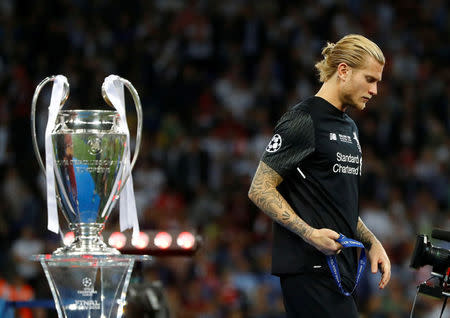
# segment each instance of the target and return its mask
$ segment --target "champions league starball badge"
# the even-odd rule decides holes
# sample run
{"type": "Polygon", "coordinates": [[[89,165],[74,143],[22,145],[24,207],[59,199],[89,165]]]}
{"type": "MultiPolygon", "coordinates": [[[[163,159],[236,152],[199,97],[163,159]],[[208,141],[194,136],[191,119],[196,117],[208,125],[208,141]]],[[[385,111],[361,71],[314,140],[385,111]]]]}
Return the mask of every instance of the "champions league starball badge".
{"type": "Polygon", "coordinates": [[[282,140],[281,136],[279,134],[275,134],[272,138],[267,147],[266,146],[266,151],[271,152],[275,152],[281,148],[282,140]]]}

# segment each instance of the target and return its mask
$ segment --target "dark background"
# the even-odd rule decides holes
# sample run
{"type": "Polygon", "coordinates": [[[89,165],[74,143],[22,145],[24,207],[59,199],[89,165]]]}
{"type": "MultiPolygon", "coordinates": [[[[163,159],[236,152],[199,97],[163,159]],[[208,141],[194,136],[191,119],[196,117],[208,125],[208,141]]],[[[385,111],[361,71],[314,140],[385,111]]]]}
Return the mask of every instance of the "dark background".
{"type": "MultiPolygon", "coordinates": [[[[413,272],[408,266],[417,233],[430,234],[432,228],[450,229],[450,137],[449,5],[445,0],[417,1],[341,1],[325,0],[303,1],[148,1],[104,1],[100,0],[30,1],[2,0],[0,5],[0,244],[3,252],[0,258],[0,277],[15,289],[27,284],[38,298],[50,297],[45,277],[37,264],[27,263],[26,255],[53,251],[61,242],[46,229],[45,182],[33,153],[30,132],[30,105],[35,86],[46,76],[60,74],[67,76],[71,89],[67,107],[94,109],[104,105],[99,91],[103,79],[110,74],[120,75],[133,83],[140,95],[144,113],[144,142],[134,173],[134,182],[141,229],[196,229],[204,238],[205,244],[193,258],[158,258],[155,265],[142,268],[146,281],[162,281],[173,317],[282,317],[283,308],[277,278],[270,275],[271,222],[247,199],[247,192],[260,156],[271,137],[273,125],[286,109],[318,90],[319,84],[314,67],[327,40],[334,42],[349,33],[359,33],[375,41],[382,48],[387,60],[377,96],[362,113],[350,113],[359,127],[364,158],[361,186],[361,217],[383,243],[392,261],[392,279],[386,291],[377,290],[378,275],[366,274],[358,292],[358,304],[364,317],[408,317],[417,283],[429,277],[430,267],[413,272]]],[[[441,302],[422,296],[418,300],[417,317],[437,317],[441,302]]],[[[50,93],[50,86],[42,92],[39,102],[38,131],[42,144],[50,93]]],[[[133,133],[136,121],[132,104],[128,97],[128,120],[133,133]]],[[[114,211],[106,228],[117,228],[118,211],[114,211]]],[[[36,310],[37,317],[46,317],[46,311],[36,310]]]]}

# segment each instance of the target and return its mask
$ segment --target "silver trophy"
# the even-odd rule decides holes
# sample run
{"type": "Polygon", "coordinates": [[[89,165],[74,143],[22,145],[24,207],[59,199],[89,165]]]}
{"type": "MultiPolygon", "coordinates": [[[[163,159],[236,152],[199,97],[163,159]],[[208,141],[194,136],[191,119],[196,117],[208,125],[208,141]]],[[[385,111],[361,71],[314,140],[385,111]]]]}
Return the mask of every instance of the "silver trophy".
{"type": "MultiPolygon", "coordinates": [[[[64,94],[57,117],[55,127],[51,134],[54,159],[54,171],[46,171],[38,148],[35,124],[36,103],[41,89],[49,82],[55,80],[53,76],[45,79],[37,86],[32,103],[31,117],[33,144],[40,165],[45,173],[55,173],[57,203],[75,235],[74,242],[69,246],[60,248],[53,253],[74,255],[93,254],[100,255],[121,254],[118,250],[107,246],[101,238],[100,234],[129,176],[138,156],[142,133],[142,108],[138,94],[130,82],[125,79],[121,79],[132,95],[136,109],[138,121],[136,143],[134,154],[129,173],[125,175],[124,170],[126,155],[125,148],[127,132],[121,123],[119,113],[113,110],[61,110],[69,94],[69,86],[64,86],[64,94]]],[[[102,85],[102,95],[109,106],[111,104],[102,85]]]]}
{"type": "MultiPolygon", "coordinates": [[[[30,257],[41,263],[50,286],[59,317],[102,317],[121,317],[124,311],[126,293],[135,261],[148,261],[151,257],[144,255],[121,255],[119,251],[106,245],[103,241],[100,234],[114,206],[126,185],[138,155],[142,132],[142,108],[138,94],[130,82],[117,76],[112,77],[132,94],[138,118],[136,144],[133,160],[129,163],[128,134],[126,122],[117,110],[61,110],[69,94],[69,86],[65,77],[61,76],[57,79],[64,78],[66,81],[62,89],[61,99],[50,103],[50,108],[55,104],[57,113],[49,110],[49,123],[55,118],[54,127],[50,134],[46,131],[46,160],[51,160],[51,165],[45,166],[39,152],[36,134],[36,103],[41,90],[48,82],[57,81],[54,76],[45,79],[36,88],[32,102],[31,119],[33,144],[40,166],[46,174],[54,174],[54,194],[56,191],[56,202],[74,234],[74,241],[69,246],[61,247],[51,254],[37,255],[30,257]],[[46,171],[46,167],[52,167],[52,171],[46,171]]],[[[102,95],[108,105],[118,109],[108,97],[104,84],[102,88],[102,95]]]]}

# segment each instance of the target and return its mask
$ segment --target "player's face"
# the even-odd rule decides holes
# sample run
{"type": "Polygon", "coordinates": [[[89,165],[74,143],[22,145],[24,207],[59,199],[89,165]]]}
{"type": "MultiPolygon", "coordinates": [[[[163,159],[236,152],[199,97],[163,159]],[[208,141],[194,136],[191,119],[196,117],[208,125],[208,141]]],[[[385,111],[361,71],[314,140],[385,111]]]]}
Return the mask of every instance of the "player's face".
{"type": "Polygon", "coordinates": [[[347,79],[342,87],[341,96],[343,105],[353,107],[363,111],[368,101],[377,94],[377,85],[379,81],[381,81],[384,65],[381,64],[372,57],[368,57],[365,65],[361,68],[351,68],[347,79]]]}

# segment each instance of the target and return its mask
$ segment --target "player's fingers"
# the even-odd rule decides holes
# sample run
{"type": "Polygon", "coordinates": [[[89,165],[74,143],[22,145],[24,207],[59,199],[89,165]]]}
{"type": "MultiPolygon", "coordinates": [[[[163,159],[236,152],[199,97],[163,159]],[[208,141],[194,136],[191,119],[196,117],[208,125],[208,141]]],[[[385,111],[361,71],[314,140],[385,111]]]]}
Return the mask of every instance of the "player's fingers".
{"type": "Polygon", "coordinates": [[[343,246],[334,240],[328,239],[323,251],[326,255],[335,255],[341,252],[339,251],[342,250],[343,246]]]}
{"type": "Polygon", "coordinates": [[[338,250],[342,250],[343,248],[343,247],[340,243],[336,242],[335,243],[336,249],[338,250]]]}
{"type": "Polygon", "coordinates": [[[337,240],[340,236],[340,234],[335,231],[331,230],[329,230],[329,237],[334,240],[337,240]]]}
{"type": "Polygon", "coordinates": [[[341,244],[335,241],[332,241],[332,245],[330,246],[332,246],[333,254],[338,254],[342,251],[343,247],[341,244]]]}
{"type": "Polygon", "coordinates": [[[375,274],[376,272],[377,274],[378,268],[378,260],[373,260],[375,261],[371,262],[371,272],[375,274]]]}
{"type": "Polygon", "coordinates": [[[391,273],[390,267],[388,263],[383,263],[381,264],[381,268],[382,276],[380,282],[380,288],[384,288],[388,283],[390,279],[391,273]]]}

